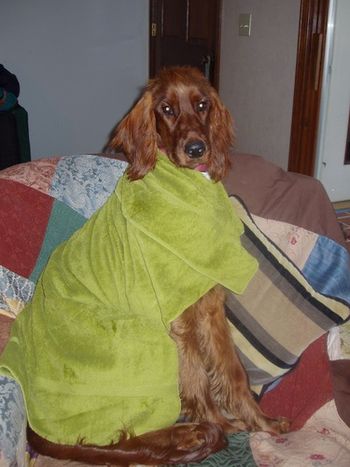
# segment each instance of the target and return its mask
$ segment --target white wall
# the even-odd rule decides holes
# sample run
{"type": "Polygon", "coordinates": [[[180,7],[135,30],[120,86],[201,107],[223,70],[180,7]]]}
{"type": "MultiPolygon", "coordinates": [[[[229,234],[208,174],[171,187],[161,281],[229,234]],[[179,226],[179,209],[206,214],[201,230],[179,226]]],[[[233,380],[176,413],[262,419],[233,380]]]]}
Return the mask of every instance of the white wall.
{"type": "Polygon", "coordinates": [[[237,140],[236,149],[241,152],[260,154],[284,168],[288,167],[289,147],[297,47],[300,0],[223,0],[220,93],[221,97],[235,118],[237,131],[237,140]],[[252,13],[252,28],[250,37],[238,36],[238,19],[240,13],[252,13]]]}
{"type": "Polygon", "coordinates": [[[32,158],[57,154],[100,152],[111,129],[127,110],[135,99],[148,76],[148,0],[12,0],[1,1],[0,10],[1,19],[0,36],[0,62],[18,77],[21,87],[19,102],[28,110],[32,158]]]}

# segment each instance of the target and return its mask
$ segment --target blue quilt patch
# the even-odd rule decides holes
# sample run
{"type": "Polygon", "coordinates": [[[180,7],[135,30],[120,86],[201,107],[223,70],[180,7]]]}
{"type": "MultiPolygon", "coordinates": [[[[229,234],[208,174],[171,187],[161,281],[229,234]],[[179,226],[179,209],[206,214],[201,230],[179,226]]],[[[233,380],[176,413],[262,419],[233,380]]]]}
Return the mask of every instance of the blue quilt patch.
{"type": "Polygon", "coordinates": [[[350,305],[350,255],[346,249],[332,240],[320,235],[302,271],[306,278],[317,291],[325,295],[341,299],[350,305]]]}

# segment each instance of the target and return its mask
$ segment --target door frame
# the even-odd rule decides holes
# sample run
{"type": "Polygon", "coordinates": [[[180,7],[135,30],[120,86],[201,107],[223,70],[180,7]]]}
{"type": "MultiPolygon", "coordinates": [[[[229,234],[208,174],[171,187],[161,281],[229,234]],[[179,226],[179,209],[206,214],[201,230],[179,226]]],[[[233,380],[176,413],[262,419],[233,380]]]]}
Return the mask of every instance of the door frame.
{"type": "Polygon", "coordinates": [[[329,0],[300,0],[299,28],[293,104],[289,154],[288,170],[311,176],[315,176],[319,127],[324,62],[327,34],[327,30],[329,6],[329,0]]]}
{"type": "Polygon", "coordinates": [[[161,22],[161,18],[158,17],[157,14],[156,4],[157,0],[149,0],[149,78],[154,78],[156,73],[157,65],[157,56],[156,51],[157,43],[157,39],[159,32],[161,22]]]}

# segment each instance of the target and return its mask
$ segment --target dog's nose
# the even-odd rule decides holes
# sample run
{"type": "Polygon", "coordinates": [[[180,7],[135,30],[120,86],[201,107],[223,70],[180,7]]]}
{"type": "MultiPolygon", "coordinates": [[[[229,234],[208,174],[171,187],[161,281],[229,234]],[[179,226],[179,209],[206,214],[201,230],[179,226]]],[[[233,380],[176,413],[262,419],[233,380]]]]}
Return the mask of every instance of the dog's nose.
{"type": "Polygon", "coordinates": [[[194,158],[198,158],[202,156],[205,151],[206,147],[205,143],[203,141],[197,140],[199,141],[194,141],[188,142],[185,146],[185,152],[189,157],[194,158]]]}

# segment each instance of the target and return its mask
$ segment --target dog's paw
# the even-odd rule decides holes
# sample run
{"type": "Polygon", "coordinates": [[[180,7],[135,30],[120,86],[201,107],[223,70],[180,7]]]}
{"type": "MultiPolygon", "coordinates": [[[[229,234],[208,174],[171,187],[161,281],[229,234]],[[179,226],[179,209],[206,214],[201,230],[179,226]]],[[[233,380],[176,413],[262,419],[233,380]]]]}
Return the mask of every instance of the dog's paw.
{"type": "Polygon", "coordinates": [[[267,419],[267,426],[266,428],[265,426],[263,431],[273,432],[271,433],[277,434],[281,434],[286,433],[290,431],[291,421],[284,417],[279,417],[275,419],[267,419]]]}
{"type": "Polygon", "coordinates": [[[243,421],[238,419],[229,419],[222,427],[226,434],[231,434],[246,431],[251,431],[249,426],[243,421]]]}
{"type": "Polygon", "coordinates": [[[204,459],[209,455],[218,451],[226,447],[228,442],[223,430],[219,425],[208,422],[203,422],[199,423],[188,423],[176,425],[173,428],[171,434],[171,443],[179,454],[178,455],[182,462],[198,462],[204,459]]]}
{"type": "Polygon", "coordinates": [[[279,433],[286,433],[290,431],[291,423],[292,422],[288,419],[284,417],[281,417],[276,420],[276,421],[279,431],[279,433]]]}

